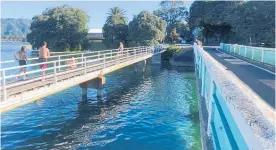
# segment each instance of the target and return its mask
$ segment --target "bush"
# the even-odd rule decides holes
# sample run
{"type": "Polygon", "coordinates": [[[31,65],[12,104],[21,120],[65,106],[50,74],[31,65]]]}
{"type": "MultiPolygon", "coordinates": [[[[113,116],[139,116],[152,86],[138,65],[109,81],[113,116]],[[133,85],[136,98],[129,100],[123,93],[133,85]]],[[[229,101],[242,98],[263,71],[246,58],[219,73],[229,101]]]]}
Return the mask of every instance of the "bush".
{"type": "Polygon", "coordinates": [[[179,47],[173,46],[169,46],[165,52],[164,52],[163,56],[163,60],[171,60],[169,59],[173,57],[173,55],[174,55],[182,49],[179,47]]]}

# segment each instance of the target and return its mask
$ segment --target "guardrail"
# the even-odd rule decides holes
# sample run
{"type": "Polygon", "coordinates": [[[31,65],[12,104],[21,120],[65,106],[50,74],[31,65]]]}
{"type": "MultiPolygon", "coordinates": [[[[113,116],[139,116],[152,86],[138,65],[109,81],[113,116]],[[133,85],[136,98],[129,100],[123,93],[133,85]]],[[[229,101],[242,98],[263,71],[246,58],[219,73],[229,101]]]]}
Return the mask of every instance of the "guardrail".
{"type": "Polygon", "coordinates": [[[244,57],[248,59],[255,60],[253,61],[261,62],[267,64],[276,66],[275,65],[275,57],[276,53],[275,52],[275,48],[271,48],[255,47],[240,45],[234,44],[230,44],[220,43],[220,49],[227,52],[244,57]]]}
{"type": "Polygon", "coordinates": [[[72,64],[66,64],[67,61],[72,61],[72,55],[65,55],[64,59],[61,59],[61,57],[58,57],[59,59],[51,61],[40,63],[31,64],[23,66],[19,66],[6,68],[0,70],[2,75],[1,79],[1,85],[2,97],[1,101],[5,101],[10,93],[7,93],[7,89],[24,85],[37,81],[44,79],[52,79],[54,85],[59,82],[58,76],[59,76],[72,70],[76,72],[81,72],[82,70],[83,74],[87,74],[94,66],[98,69],[103,69],[111,65],[115,65],[121,63],[121,60],[125,61],[132,60],[147,54],[156,54],[161,52],[163,50],[159,49],[155,50],[151,47],[146,47],[142,46],[140,47],[136,47],[128,48],[121,52],[117,50],[108,50],[103,53],[100,51],[94,52],[90,52],[94,55],[86,56],[82,54],[74,59],[79,61],[73,64],[76,66],[73,70],[72,68],[72,64]],[[31,69],[24,74],[29,75],[29,79],[25,81],[15,82],[10,80],[18,75],[14,74],[6,74],[12,70],[17,70],[23,67],[31,69]],[[48,69],[40,69],[39,65],[48,64],[48,69]],[[44,70],[46,73],[45,77],[42,77],[41,74],[44,70]]]}
{"type": "Polygon", "coordinates": [[[208,125],[207,130],[207,135],[213,140],[213,144],[216,150],[217,149],[273,149],[275,132],[273,124],[268,123],[271,115],[274,114],[274,110],[266,106],[262,100],[258,99],[256,95],[253,92],[242,85],[238,78],[231,74],[217,61],[200,47],[196,45],[194,45],[195,66],[198,79],[201,87],[199,87],[202,100],[198,100],[206,106],[207,112],[201,112],[209,115],[206,124],[208,125]],[[270,136],[267,135],[269,132],[270,136]]]}

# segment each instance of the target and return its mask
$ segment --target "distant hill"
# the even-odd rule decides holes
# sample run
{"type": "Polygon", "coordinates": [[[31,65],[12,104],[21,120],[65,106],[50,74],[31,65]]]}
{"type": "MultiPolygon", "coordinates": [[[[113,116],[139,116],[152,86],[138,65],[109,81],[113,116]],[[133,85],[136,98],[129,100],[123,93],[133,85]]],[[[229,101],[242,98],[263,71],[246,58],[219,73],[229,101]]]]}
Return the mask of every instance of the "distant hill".
{"type": "Polygon", "coordinates": [[[26,19],[19,19],[7,18],[3,18],[5,19],[1,19],[1,36],[4,37],[20,37],[25,38],[28,32],[29,33],[30,31],[30,27],[32,20],[26,19]]]}

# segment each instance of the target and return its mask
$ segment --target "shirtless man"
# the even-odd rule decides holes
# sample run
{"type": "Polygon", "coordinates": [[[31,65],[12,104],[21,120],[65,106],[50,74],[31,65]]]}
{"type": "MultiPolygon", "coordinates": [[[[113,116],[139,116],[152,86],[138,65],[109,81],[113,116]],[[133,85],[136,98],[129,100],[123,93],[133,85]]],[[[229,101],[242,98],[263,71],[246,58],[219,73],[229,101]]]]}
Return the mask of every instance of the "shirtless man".
{"type": "MultiPolygon", "coordinates": [[[[39,61],[40,63],[45,62],[47,62],[47,59],[50,55],[49,49],[47,47],[47,43],[45,42],[43,42],[41,48],[39,50],[39,61]]],[[[47,64],[43,64],[40,66],[42,70],[42,77],[43,77],[42,81],[44,81],[45,74],[45,70],[43,70],[47,68],[47,64]]]]}
{"type": "Polygon", "coordinates": [[[26,46],[22,46],[20,51],[19,51],[16,53],[14,53],[15,58],[19,61],[19,66],[23,66],[24,67],[20,68],[19,74],[15,76],[16,80],[18,80],[18,76],[19,75],[23,72],[24,74],[24,78],[23,78],[25,81],[26,77],[26,73],[25,75],[26,71],[26,66],[25,66],[27,63],[27,59],[26,52],[27,48],[26,46]]]}

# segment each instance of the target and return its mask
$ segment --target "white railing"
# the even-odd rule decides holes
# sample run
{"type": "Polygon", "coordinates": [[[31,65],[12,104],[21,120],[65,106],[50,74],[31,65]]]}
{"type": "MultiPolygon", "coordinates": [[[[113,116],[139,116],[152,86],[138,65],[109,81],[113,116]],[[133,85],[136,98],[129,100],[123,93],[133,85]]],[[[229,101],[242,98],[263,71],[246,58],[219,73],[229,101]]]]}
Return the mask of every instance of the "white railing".
{"type": "MultiPolygon", "coordinates": [[[[29,65],[4,68],[0,70],[1,74],[2,75],[0,79],[1,80],[2,100],[0,101],[5,101],[10,93],[7,93],[7,89],[9,89],[20,86],[25,85],[44,79],[48,81],[53,82],[53,84],[59,83],[58,77],[61,76],[69,74],[73,72],[77,72],[78,73],[82,71],[84,75],[85,74],[92,71],[90,69],[96,68],[97,70],[106,68],[106,67],[122,63],[121,60],[126,61],[133,60],[142,56],[149,54],[155,54],[159,53],[163,51],[162,49],[153,49],[153,47],[147,47],[141,46],[143,47],[138,47],[126,48],[122,53],[117,50],[111,50],[91,52],[92,55],[88,56],[82,55],[86,53],[84,53],[73,59],[78,60],[76,63],[71,64],[65,63],[68,61],[72,61],[71,54],[67,55],[63,55],[63,57],[68,57],[70,58],[61,59],[61,56],[56,56],[60,59],[41,63],[29,64],[29,65]],[[19,81],[12,81],[12,79],[19,75],[14,73],[10,74],[6,74],[12,70],[18,70],[23,67],[26,67],[30,70],[25,73],[25,75],[29,75],[28,80],[17,82],[19,81]],[[40,69],[40,65],[45,64],[49,65],[47,69],[40,69]],[[39,74],[45,71],[46,73],[45,77],[43,77],[39,74]],[[77,66],[73,70],[72,65],[77,66]],[[52,79],[48,80],[47,79],[52,79]]],[[[45,82],[46,85],[49,82],[45,82]]]]}
{"type": "MultiPolygon", "coordinates": [[[[92,54],[101,53],[101,54],[104,53],[112,52],[114,51],[118,51],[118,49],[109,49],[111,50],[106,50],[96,51],[81,53],[68,54],[60,55],[52,56],[48,57],[48,59],[52,59],[61,60],[63,56],[64,57],[67,57],[72,56],[70,57],[79,56],[83,56],[92,54]]],[[[15,60],[7,60],[5,61],[1,61],[0,64],[2,64],[13,63],[17,61],[15,60]]],[[[28,60],[37,60],[40,58],[36,57],[32,57],[34,58],[28,58],[28,60]]],[[[126,48],[126,50],[128,49],[130,48],[126,48]]]]}

